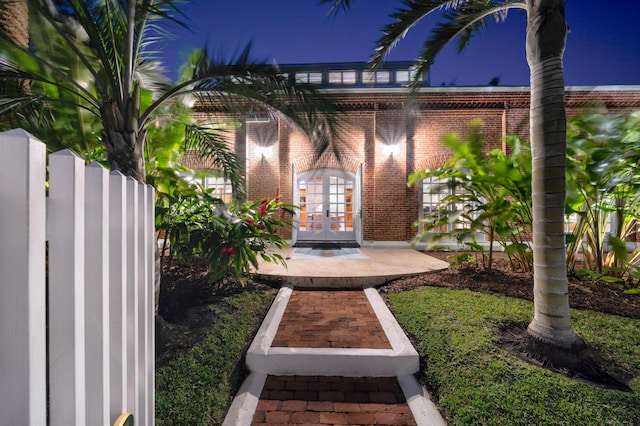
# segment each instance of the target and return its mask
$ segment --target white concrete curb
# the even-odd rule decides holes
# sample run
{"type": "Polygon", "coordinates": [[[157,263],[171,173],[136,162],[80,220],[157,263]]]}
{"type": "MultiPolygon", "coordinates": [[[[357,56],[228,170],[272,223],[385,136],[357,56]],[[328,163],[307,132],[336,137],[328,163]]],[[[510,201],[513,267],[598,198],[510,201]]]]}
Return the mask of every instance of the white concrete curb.
{"type": "Polygon", "coordinates": [[[418,426],[446,426],[446,422],[439,411],[436,405],[433,403],[427,390],[422,387],[414,375],[403,375],[397,377],[410,409],[418,426]]]}
{"type": "Polygon", "coordinates": [[[245,380],[234,399],[222,425],[223,426],[237,426],[250,425],[256,410],[262,390],[266,381],[267,375],[259,373],[251,373],[245,380]]]}
{"type": "Polygon", "coordinates": [[[260,371],[252,368],[254,358],[260,359],[262,357],[266,356],[276,335],[280,323],[293,290],[293,286],[285,285],[280,289],[248,350],[246,358],[246,363],[251,371],[260,371]]]}

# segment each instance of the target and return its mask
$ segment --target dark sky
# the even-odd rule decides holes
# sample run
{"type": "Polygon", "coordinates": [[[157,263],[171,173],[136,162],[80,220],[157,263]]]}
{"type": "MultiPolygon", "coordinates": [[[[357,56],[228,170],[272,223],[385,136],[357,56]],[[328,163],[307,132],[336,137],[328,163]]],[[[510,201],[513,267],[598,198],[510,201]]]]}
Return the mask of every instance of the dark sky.
{"type": "MultiPolygon", "coordinates": [[[[353,62],[368,61],[374,50],[375,42],[381,35],[381,28],[390,21],[389,14],[402,3],[398,0],[358,0],[349,13],[330,18],[326,16],[328,6],[319,6],[316,0],[193,0],[184,6],[185,16],[192,30],[172,29],[177,39],[161,47],[166,64],[174,77],[177,66],[191,48],[207,46],[212,53],[230,58],[251,41],[254,59],[264,62],[284,64],[330,62],[353,62]]],[[[567,21],[570,27],[564,59],[566,85],[575,86],[617,85],[640,85],[640,0],[566,0],[567,21]]],[[[461,86],[486,85],[495,77],[499,77],[501,85],[529,85],[529,72],[525,55],[525,38],[526,20],[523,14],[512,9],[506,22],[491,25],[483,34],[474,37],[468,49],[459,55],[452,43],[436,59],[431,71],[432,86],[451,84],[461,86]]],[[[408,33],[405,39],[400,41],[390,55],[388,60],[413,60],[433,25],[433,20],[421,22],[408,33]]]]}

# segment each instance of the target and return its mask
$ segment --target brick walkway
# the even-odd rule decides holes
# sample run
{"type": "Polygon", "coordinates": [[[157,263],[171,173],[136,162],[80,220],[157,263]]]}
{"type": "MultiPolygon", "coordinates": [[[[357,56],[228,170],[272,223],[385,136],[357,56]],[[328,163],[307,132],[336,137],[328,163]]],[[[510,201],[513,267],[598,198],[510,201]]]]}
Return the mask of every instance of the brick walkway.
{"type": "Polygon", "coordinates": [[[362,290],[296,290],[292,294],[272,345],[274,347],[336,348],[360,348],[391,349],[390,344],[375,314],[362,290]]]}
{"type": "Polygon", "coordinates": [[[416,425],[396,378],[360,378],[334,377],[268,376],[252,422],[253,426],[282,425],[416,425]]]}
{"type": "MultiPolygon", "coordinates": [[[[254,426],[277,425],[416,425],[415,421],[401,389],[395,377],[362,378],[319,376],[268,376],[252,421],[254,426]]],[[[391,345],[363,290],[293,290],[271,347],[303,348],[356,348],[391,349],[391,345]]]]}

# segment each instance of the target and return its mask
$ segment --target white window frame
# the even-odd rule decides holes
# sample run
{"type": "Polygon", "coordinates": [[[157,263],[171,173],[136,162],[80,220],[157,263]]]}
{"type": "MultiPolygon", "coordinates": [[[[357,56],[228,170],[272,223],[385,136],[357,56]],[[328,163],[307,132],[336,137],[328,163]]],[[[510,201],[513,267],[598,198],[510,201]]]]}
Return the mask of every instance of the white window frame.
{"type": "Polygon", "coordinates": [[[322,84],[322,71],[303,71],[301,72],[295,72],[295,80],[297,83],[314,84],[322,84]]]}
{"type": "Polygon", "coordinates": [[[211,195],[220,199],[226,204],[230,204],[233,199],[234,199],[233,186],[230,180],[220,175],[214,175],[210,176],[203,177],[203,185],[206,189],[215,188],[215,190],[211,195]]]}
{"type": "MultiPolygon", "coordinates": [[[[451,195],[457,190],[459,191],[458,187],[452,189],[449,184],[434,176],[430,176],[420,181],[419,192],[419,217],[424,217],[428,212],[426,208],[427,205],[431,206],[430,210],[434,211],[433,207],[438,205],[442,199],[449,195],[451,195]],[[429,188],[438,185],[443,185],[443,187],[440,191],[435,193],[429,188]],[[427,203],[424,198],[428,196],[431,200],[427,203]]],[[[448,223],[446,226],[446,231],[444,228],[441,232],[449,232],[455,229],[464,229],[464,223],[460,223],[456,221],[455,223],[448,223]]],[[[485,239],[483,232],[476,232],[478,242],[485,239]]],[[[464,211],[464,205],[460,204],[456,204],[456,211],[464,211]]],[[[434,235],[440,232],[434,230],[428,233],[434,235]]],[[[467,219],[461,218],[461,222],[467,222],[467,219]]]]}
{"type": "Polygon", "coordinates": [[[328,75],[328,83],[332,85],[357,85],[357,74],[358,74],[356,70],[329,70],[328,75]]]}
{"type": "Polygon", "coordinates": [[[383,84],[391,84],[391,74],[390,70],[376,70],[378,71],[370,70],[362,70],[362,85],[383,84]]]}
{"type": "MultiPolygon", "coordinates": [[[[408,85],[412,82],[415,77],[416,73],[416,71],[411,69],[407,69],[403,70],[396,70],[395,73],[395,80],[397,84],[402,85],[408,85]]],[[[419,79],[422,80],[422,76],[420,76],[419,79]]]]}

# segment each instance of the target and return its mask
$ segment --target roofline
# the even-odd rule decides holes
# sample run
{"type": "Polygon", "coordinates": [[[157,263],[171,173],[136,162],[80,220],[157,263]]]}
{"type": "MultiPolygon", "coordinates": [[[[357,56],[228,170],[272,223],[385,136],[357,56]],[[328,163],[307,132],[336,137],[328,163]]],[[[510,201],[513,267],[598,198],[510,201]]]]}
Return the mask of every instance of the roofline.
{"type": "MultiPolygon", "coordinates": [[[[515,92],[530,92],[530,86],[430,86],[426,87],[420,87],[415,91],[418,93],[442,93],[465,92],[469,93],[474,92],[500,93],[515,92]]],[[[319,89],[321,92],[331,94],[378,94],[382,93],[395,94],[407,94],[409,90],[405,87],[393,87],[389,88],[377,87],[362,87],[358,88],[325,88],[319,89]]],[[[623,92],[640,91],[640,85],[600,85],[598,86],[566,86],[565,91],[570,92],[587,91],[585,92],[608,91],[616,91],[623,92]]]]}
{"type": "MultiPolygon", "coordinates": [[[[357,68],[360,69],[368,69],[372,67],[371,62],[356,61],[352,62],[332,62],[310,63],[296,63],[276,64],[277,67],[288,70],[297,70],[306,71],[312,69],[324,69],[328,68],[343,69],[357,68]]],[[[380,64],[379,68],[385,69],[388,68],[407,67],[407,68],[415,66],[415,61],[385,61],[380,64]]]]}

